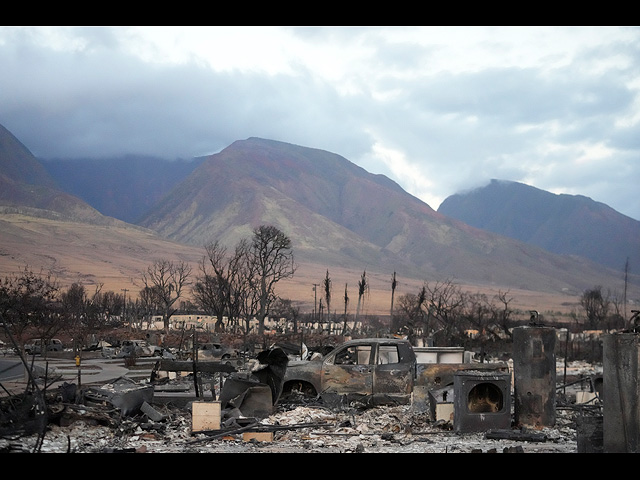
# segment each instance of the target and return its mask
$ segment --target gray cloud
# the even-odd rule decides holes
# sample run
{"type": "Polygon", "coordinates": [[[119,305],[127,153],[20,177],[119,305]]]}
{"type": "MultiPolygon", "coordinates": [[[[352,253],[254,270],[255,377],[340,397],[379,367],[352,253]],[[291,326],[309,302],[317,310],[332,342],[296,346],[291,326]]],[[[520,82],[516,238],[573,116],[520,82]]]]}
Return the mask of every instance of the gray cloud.
{"type": "Polygon", "coordinates": [[[175,158],[188,158],[217,152],[237,140],[257,136],[328,150],[343,156],[374,173],[385,174],[435,208],[447,196],[495,178],[526,182],[541,189],[589,196],[639,220],[640,204],[636,194],[640,165],[640,81],[640,29],[544,29],[537,31],[506,29],[454,29],[448,38],[446,30],[382,28],[284,28],[258,32],[262,35],[252,44],[250,28],[231,39],[213,39],[198,43],[190,50],[169,51],[187,32],[155,42],[147,31],[119,28],[4,28],[0,28],[0,121],[39,158],[100,158],[136,154],[175,158]],[[256,50],[265,57],[246,58],[256,50]]]}

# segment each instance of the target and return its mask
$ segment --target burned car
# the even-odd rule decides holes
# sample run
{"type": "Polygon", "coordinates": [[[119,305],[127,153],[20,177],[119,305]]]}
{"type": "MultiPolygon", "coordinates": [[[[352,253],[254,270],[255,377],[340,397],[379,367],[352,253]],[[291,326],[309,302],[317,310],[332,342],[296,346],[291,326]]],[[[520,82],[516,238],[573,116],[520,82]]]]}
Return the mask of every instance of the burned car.
{"type": "Polygon", "coordinates": [[[149,344],[146,340],[137,340],[124,340],[122,343],[119,351],[115,356],[119,358],[130,357],[141,357],[162,356],[163,350],[161,347],[149,344]]]}
{"type": "Polygon", "coordinates": [[[24,347],[25,352],[30,355],[33,354],[40,354],[46,349],[46,351],[56,351],[60,352],[64,350],[62,341],[56,338],[50,339],[42,339],[38,338],[36,339],[32,339],[25,344],[24,347]]]}
{"type": "Polygon", "coordinates": [[[215,360],[225,360],[233,358],[238,356],[238,352],[234,349],[230,347],[227,347],[219,343],[205,343],[198,346],[198,350],[197,352],[198,358],[204,359],[215,360]]]}
{"type": "Polygon", "coordinates": [[[284,380],[284,392],[288,393],[296,390],[309,395],[324,395],[328,394],[345,395],[352,397],[371,397],[378,401],[383,400],[404,403],[409,401],[416,376],[416,357],[409,342],[405,340],[373,338],[348,341],[322,358],[308,361],[294,361],[289,363],[284,380]]]}
{"type": "MultiPolygon", "coordinates": [[[[349,401],[354,400],[365,401],[370,404],[408,404],[415,401],[417,396],[426,396],[429,391],[453,384],[455,373],[467,370],[478,370],[499,372],[508,371],[508,366],[505,362],[493,363],[419,363],[413,348],[408,340],[392,338],[366,338],[347,341],[324,356],[310,360],[290,361],[284,378],[283,394],[299,394],[333,400],[341,397],[349,401]]],[[[462,360],[463,356],[459,354],[456,358],[462,360]]]]}

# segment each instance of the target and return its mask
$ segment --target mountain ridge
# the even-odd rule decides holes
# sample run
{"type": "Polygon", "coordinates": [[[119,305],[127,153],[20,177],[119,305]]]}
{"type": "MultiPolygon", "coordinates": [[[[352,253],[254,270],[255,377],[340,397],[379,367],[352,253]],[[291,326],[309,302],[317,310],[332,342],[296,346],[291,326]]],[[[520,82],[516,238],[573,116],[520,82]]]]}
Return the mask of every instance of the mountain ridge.
{"type": "MultiPolygon", "coordinates": [[[[252,138],[239,140],[220,152],[205,158],[173,186],[136,225],[103,215],[85,202],[64,192],[53,189],[54,194],[70,199],[68,203],[50,201],[39,203],[47,195],[3,200],[0,220],[11,226],[1,232],[0,270],[24,258],[33,258],[42,265],[53,266],[68,279],[84,278],[81,263],[92,268],[91,281],[99,281],[100,271],[108,271],[114,282],[119,273],[130,281],[145,261],[149,262],[158,255],[187,260],[196,266],[204,252],[203,245],[217,239],[230,246],[250,235],[253,227],[265,223],[274,224],[292,238],[296,259],[307,268],[303,282],[318,281],[327,269],[369,273],[374,278],[397,272],[402,277],[427,281],[451,279],[463,283],[573,295],[595,284],[616,285],[620,283],[618,273],[575,257],[553,255],[539,248],[476,228],[437,212],[384,176],[372,174],[337,154],[272,140],[252,138]]],[[[25,191],[36,191],[26,183],[10,179],[25,191]]],[[[640,284],[640,280],[632,275],[631,281],[640,284]]]]}
{"type": "Polygon", "coordinates": [[[46,159],[41,161],[47,172],[61,189],[87,202],[103,214],[130,223],[136,223],[145,212],[161,199],[165,192],[177,184],[197,166],[204,158],[166,160],[147,156],[129,155],[110,159],[46,159]]]}
{"type": "Polygon", "coordinates": [[[557,254],[582,256],[613,269],[623,270],[628,259],[631,266],[637,268],[640,264],[640,222],[618,212],[607,205],[582,195],[555,194],[518,182],[493,179],[488,185],[466,192],[453,195],[444,200],[438,208],[439,212],[475,227],[513,238],[557,254]]]}
{"type": "Polygon", "coordinates": [[[15,182],[52,188],[59,187],[43,166],[21,142],[8,130],[4,126],[0,125],[0,171],[3,176],[15,182]]]}
{"type": "Polygon", "coordinates": [[[557,257],[537,247],[470,226],[436,211],[392,182],[370,174],[339,155],[277,141],[252,137],[233,144],[208,158],[159,203],[140,223],[170,239],[190,244],[201,244],[205,241],[230,240],[229,232],[247,233],[260,221],[269,221],[285,231],[293,240],[299,255],[308,261],[310,252],[332,251],[337,261],[353,262],[353,252],[357,250],[362,267],[395,268],[428,278],[454,278],[488,284],[530,285],[535,288],[575,289],[577,285],[586,286],[585,278],[603,275],[610,278],[615,275],[585,260],[569,256],[557,257]]]}

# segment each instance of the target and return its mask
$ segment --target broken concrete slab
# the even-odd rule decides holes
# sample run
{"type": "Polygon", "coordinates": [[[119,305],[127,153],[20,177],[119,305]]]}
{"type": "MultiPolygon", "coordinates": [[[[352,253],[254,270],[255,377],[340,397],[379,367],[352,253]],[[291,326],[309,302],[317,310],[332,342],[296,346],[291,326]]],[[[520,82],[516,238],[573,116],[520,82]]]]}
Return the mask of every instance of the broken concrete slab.
{"type": "Polygon", "coordinates": [[[137,383],[126,377],[121,377],[110,384],[94,387],[89,387],[84,393],[85,399],[99,403],[105,402],[109,403],[119,410],[123,416],[134,415],[140,413],[142,406],[145,402],[151,404],[153,401],[153,396],[154,390],[152,385],[144,385],[137,383]]]}
{"type": "Polygon", "coordinates": [[[164,420],[165,416],[156,410],[148,403],[145,400],[140,407],[141,412],[145,414],[150,420],[158,422],[164,420]]]}
{"type": "Polygon", "coordinates": [[[246,417],[252,417],[263,418],[269,416],[273,411],[272,389],[269,386],[251,378],[243,378],[240,376],[231,376],[226,380],[220,395],[220,401],[223,409],[238,409],[246,417]]]}

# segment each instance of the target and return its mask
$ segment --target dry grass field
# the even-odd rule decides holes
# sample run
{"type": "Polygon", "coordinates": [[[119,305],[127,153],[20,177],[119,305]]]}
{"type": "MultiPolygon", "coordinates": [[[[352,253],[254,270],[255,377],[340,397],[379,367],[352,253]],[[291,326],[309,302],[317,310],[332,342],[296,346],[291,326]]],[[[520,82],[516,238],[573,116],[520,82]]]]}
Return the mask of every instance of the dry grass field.
{"type": "MultiPolygon", "coordinates": [[[[512,299],[510,306],[513,310],[548,312],[567,314],[580,308],[578,296],[560,293],[556,294],[516,289],[505,286],[495,286],[464,284],[452,279],[428,279],[403,278],[400,271],[396,273],[397,286],[395,292],[394,301],[404,294],[416,294],[425,282],[433,284],[450,280],[459,285],[461,289],[470,293],[484,293],[490,299],[501,292],[508,292],[507,297],[512,299]]],[[[318,301],[324,295],[323,284],[328,268],[318,265],[303,265],[299,266],[293,279],[281,282],[277,288],[281,296],[301,302],[305,311],[312,311],[314,306],[314,284],[318,285],[318,301]]],[[[329,275],[332,284],[331,301],[331,310],[340,314],[344,312],[344,292],[346,283],[349,300],[348,313],[355,314],[358,298],[358,284],[364,271],[358,271],[329,267],[329,275]]],[[[369,285],[369,291],[365,296],[361,313],[367,315],[388,315],[390,311],[392,272],[384,273],[366,271],[366,278],[369,285]]]]}
{"type": "MultiPolygon", "coordinates": [[[[0,276],[4,277],[20,271],[27,267],[34,271],[52,272],[63,288],[75,282],[83,283],[89,293],[99,285],[103,291],[121,292],[125,288],[132,297],[142,288],[141,275],[157,258],[191,263],[194,275],[199,272],[198,265],[204,254],[204,248],[187,246],[160,239],[148,231],[128,226],[98,226],[48,219],[37,219],[6,213],[0,215],[0,276]]],[[[370,288],[363,298],[362,315],[388,315],[390,310],[392,271],[384,272],[369,271],[365,264],[361,271],[332,266],[299,263],[294,278],[279,282],[276,293],[299,304],[302,313],[310,313],[324,295],[322,284],[328,268],[332,286],[331,311],[341,315],[344,311],[344,293],[346,284],[349,299],[347,313],[355,314],[358,300],[358,284],[364,271],[370,288]],[[317,297],[313,285],[317,284],[317,297]]],[[[506,285],[464,285],[455,279],[405,278],[400,271],[396,272],[397,284],[395,299],[407,293],[417,293],[424,282],[453,281],[471,293],[485,293],[490,299],[499,292],[507,292],[512,301],[510,305],[513,310],[568,313],[579,308],[579,292],[553,294],[512,288],[506,285]]]]}

